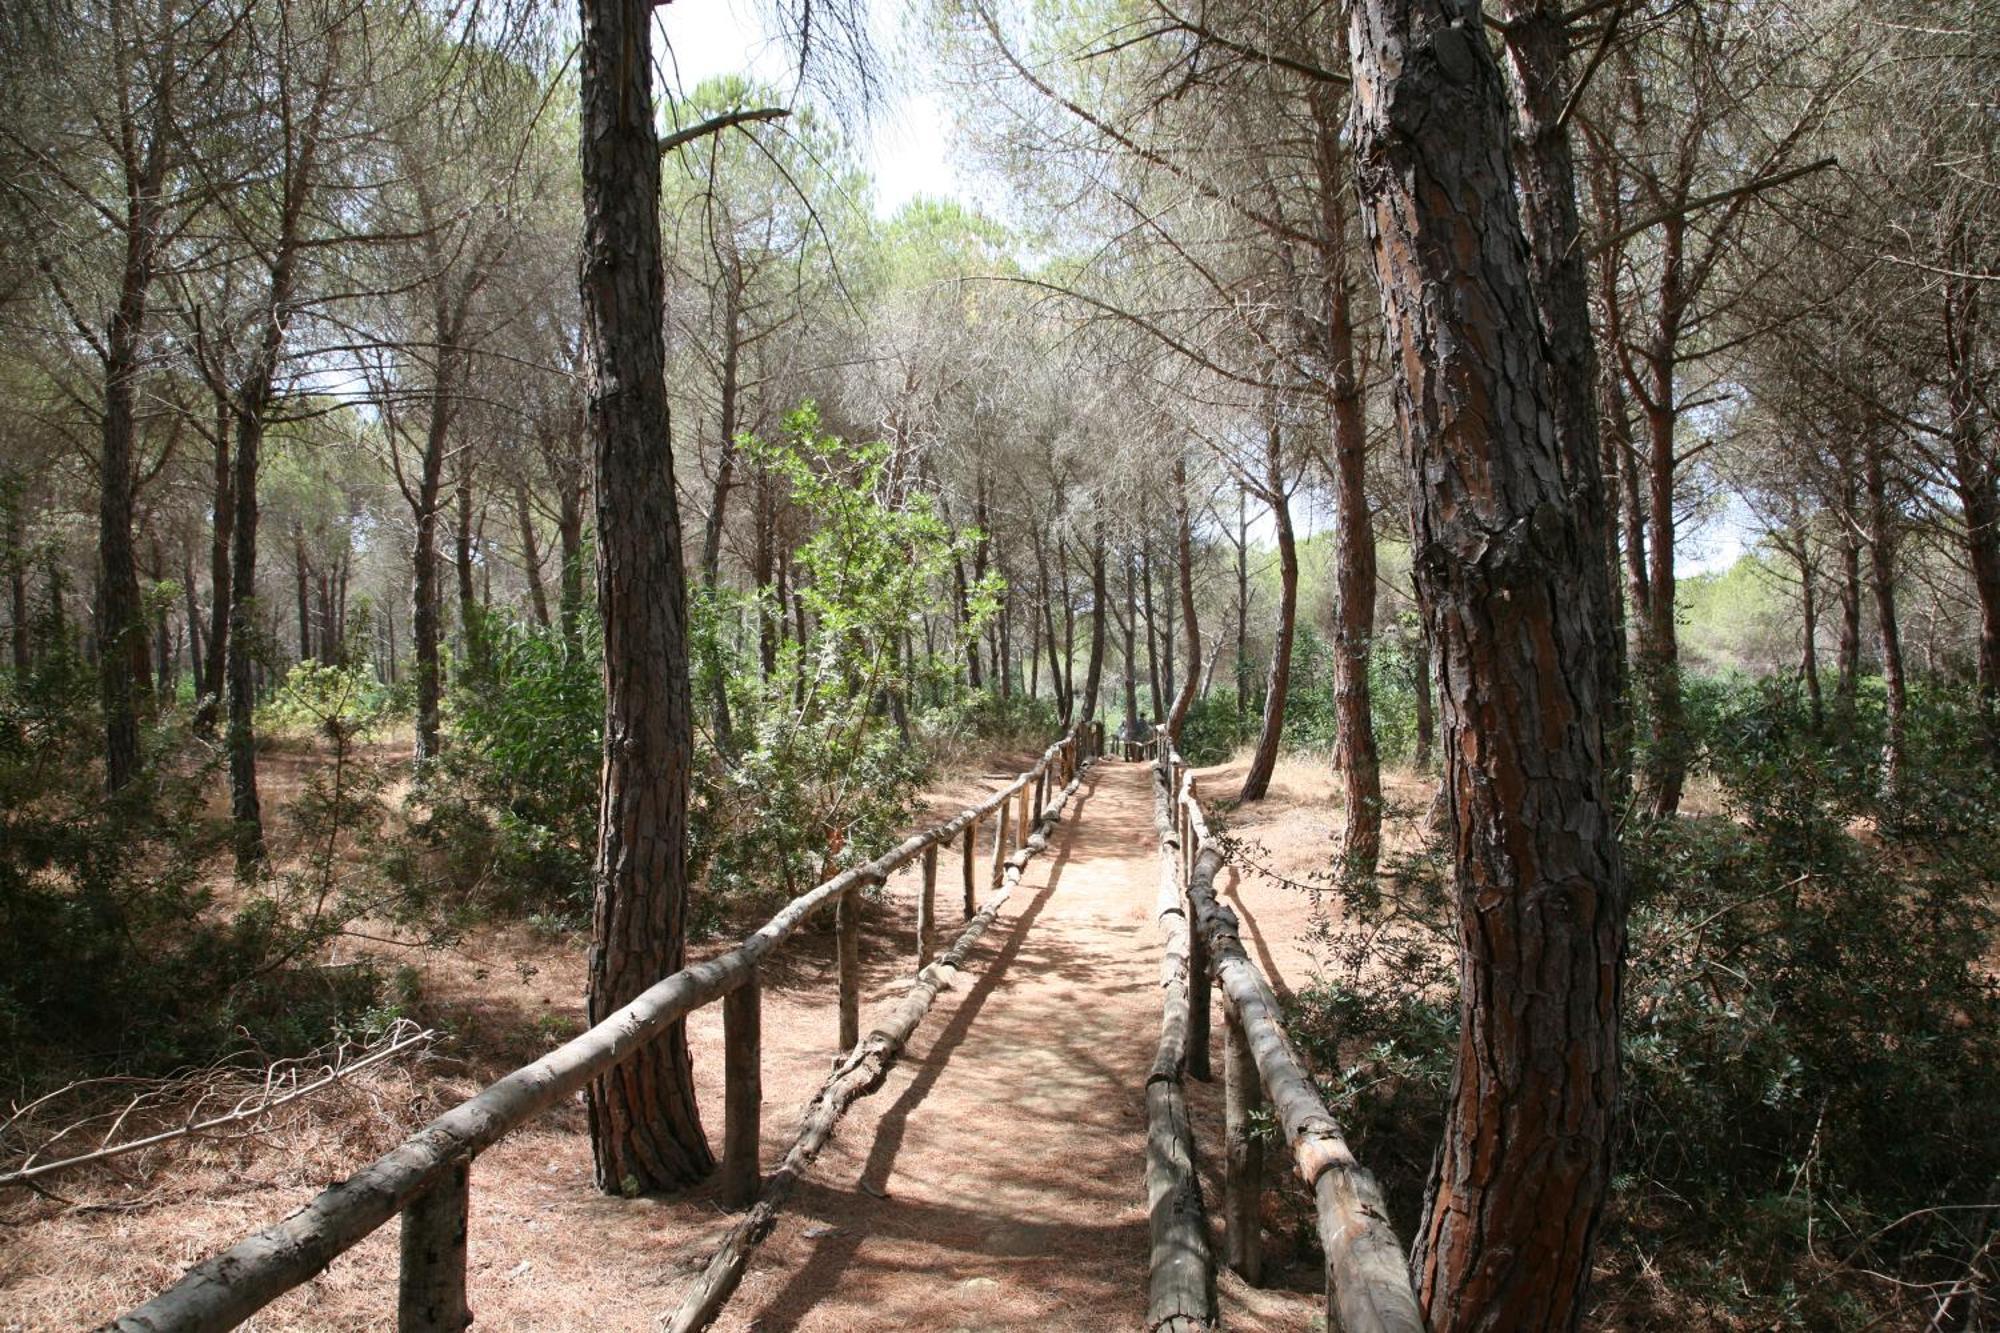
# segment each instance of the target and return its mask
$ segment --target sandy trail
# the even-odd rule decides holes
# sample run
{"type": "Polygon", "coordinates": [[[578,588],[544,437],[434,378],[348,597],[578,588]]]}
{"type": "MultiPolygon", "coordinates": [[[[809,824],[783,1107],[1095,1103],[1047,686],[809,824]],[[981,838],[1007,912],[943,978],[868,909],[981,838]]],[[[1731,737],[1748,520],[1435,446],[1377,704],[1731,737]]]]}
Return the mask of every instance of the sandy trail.
{"type": "MultiPolygon", "coordinates": [[[[971,983],[941,999],[887,1083],[845,1127],[719,1328],[812,1331],[873,1328],[962,1330],[1133,1327],[1142,1321],[1149,1245],[1143,1192],[1144,1084],[1157,1040],[1159,939],[1153,917],[1158,865],[1149,768],[1105,762],[1088,774],[1048,853],[1032,862],[1005,913],[974,954],[971,983]]],[[[1314,1302],[1291,1293],[1250,1293],[1229,1279],[1222,1295],[1232,1328],[1305,1328],[1314,1302]]],[[[1219,1123],[1201,1127],[1209,1146],[1218,1143],[1219,1123]]]]}

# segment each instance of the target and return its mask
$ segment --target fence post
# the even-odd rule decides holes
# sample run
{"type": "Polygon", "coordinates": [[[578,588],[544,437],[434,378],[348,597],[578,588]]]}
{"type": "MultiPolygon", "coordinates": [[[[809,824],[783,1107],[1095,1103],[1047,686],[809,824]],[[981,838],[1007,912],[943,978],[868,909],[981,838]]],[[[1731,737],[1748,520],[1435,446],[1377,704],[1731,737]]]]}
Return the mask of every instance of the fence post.
{"type": "Polygon", "coordinates": [[[925,848],[922,864],[922,882],[918,905],[916,930],[917,938],[917,966],[919,971],[930,962],[933,954],[935,907],[938,853],[937,844],[933,842],[925,848]]]}
{"type": "Polygon", "coordinates": [[[963,903],[964,918],[968,920],[976,913],[976,844],[979,820],[975,818],[968,823],[964,833],[962,853],[963,903]]]}
{"type": "Polygon", "coordinates": [[[761,979],[754,967],[746,980],[723,998],[725,1044],[725,1125],[719,1197],[726,1208],[746,1208],[755,1201],[761,1184],[759,1165],[761,1124],[761,979]]]}
{"type": "Polygon", "coordinates": [[[1263,1147],[1252,1123],[1263,1102],[1260,1076],[1250,1044],[1234,1006],[1225,1004],[1225,1207],[1227,1265],[1251,1286],[1262,1285],[1260,1214],[1263,1174],[1263,1147]]]}
{"type": "Polygon", "coordinates": [[[1027,782],[1022,785],[1016,801],[1016,834],[1015,845],[1016,849],[1026,846],[1030,836],[1029,809],[1033,796],[1033,782],[1027,782]]]}
{"type": "Polygon", "coordinates": [[[413,1199],[403,1211],[401,1222],[398,1333],[458,1333],[473,1322],[466,1299],[466,1269],[470,1157],[463,1157],[449,1163],[434,1184],[413,1199]]]}
{"type": "Polygon", "coordinates": [[[841,1052],[851,1051],[859,1042],[859,1001],[860,979],[859,946],[861,898],[861,883],[857,883],[841,894],[837,903],[839,1045],[841,1052]]]}
{"type": "Polygon", "coordinates": [[[991,855],[990,889],[996,890],[1003,884],[1004,862],[1007,852],[1006,842],[1011,820],[1011,802],[1003,800],[995,810],[995,821],[991,855]]]}
{"type": "Polygon", "coordinates": [[[1209,946],[1191,892],[1184,892],[1183,900],[1189,925],[1189,1013],[1186,1069],[1189,1076],[1204,1081],[1212,1079],[1210,1060],[1210,1012],[1213,983],[1210,974],[1209,946]]]}

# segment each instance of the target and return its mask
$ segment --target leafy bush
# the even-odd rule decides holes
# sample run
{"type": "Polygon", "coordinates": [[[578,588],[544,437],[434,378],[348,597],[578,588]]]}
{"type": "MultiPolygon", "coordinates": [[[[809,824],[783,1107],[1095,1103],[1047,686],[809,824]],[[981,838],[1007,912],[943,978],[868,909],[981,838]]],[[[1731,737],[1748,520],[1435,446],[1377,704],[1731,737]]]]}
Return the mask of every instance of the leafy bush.
{"type": "Polygon", "coordinates": [[[1253,737],[1258,724],[1257,713],[1246,709],[1240,712],[1234,690],[1217,689],[1204,696],[1198,696],[1192,704],[1184,722],[1178,749],[1189,763],[1198,766],[1207,766],[1226,762],[1240,746],[1253,737]]]}
{"type": "Polygon", "coordinates": [[[152,765],[136,789],[112,801],[101,796],[95,750],[101,739],[87,674],[71,663],[57,663],[0,699],[0,1048],[16,1086],[109,1072],[158,1074],[250,1045],[274,1057],[305,1053],[347,1027],[364,1025],[380,1007],[381,979],[370,966],[325,967],[316,948],[346,923],[347,884],[335,874],[335,858],[353,826],[363,821],[368,783],[351,769],[346,784],[324,771],[300,803],[300,827],[311,846],[295,876],[243,886],[240,906],[224,909],[210,881],[228,829],[204,817],[205,791],[215,780],[215,759],[165,723],[148,739],[152,765]]]}
{"type": "MultiPolygon", "coordinates": [[[[1624,1102],[1609,1254],[1658,1269],[1681,1298],[1764,1326],[1833,1327],[1877,1317],[1904,1292],[1868,1274],[1937,1291],[1965,1277],[1991,1225],[1973,1233],[1979,1208],[1999,1206],[2000,1144],[1989,1131],[1993,1106],[2000,1105],[2000,995],[1988,958],[1995,932],[1994,774],[1941,699],[1931,698],[1911,744],[1958,779],[1914,840],[1886,822],[1846,741],[1816,739],[1803,710],[1783,687],[1734,688],[1703,699],[1705,751],[1722,785],[1730,816],[1636,825],[1626,841],[1633,885],[1623,1047],[1624,1102]]],[[[1403,1222],[1412,1217],[1441,1123],[1457,1021],[1448,868],[1441,851],[1391,866],[1384,900],[1358,889],[1322,942],[1322,975],[1297,1001],[1298,1034],[1324,1074],[1329,1098],[1352,1120],[1359,1153],[1382,1173],[1403,1222]]]]}
{"type": "Polygon", "coordinates": [[[401,860],[394,872],[406,884],[421,884],[427,871],[454,887],[462,901],[484,910],[580,914],[590,903],[604,715],[600,633],[594,617],[584,617],[575,645],[556,629],[493,615],[482,623],[482,653],[477,677],[452,692],[451,737],[438,770],[412,803],[412,829],[422,855],[401,860]]]}
{"type": "MultiPolygon", "coordinates": [[[[744,636],[725,633],[737,610],[718,598],[697,605],[697,657],[728,678],[732,735],[714,738],[703,757],[691,822],[691,852],[709,890],[702,903],[712,916],[721,899],[796,894],[844,864],[875,853],[910,815],[925,766],[911,729],[910,702],[963,651],[964,638],[945,643],[934,660],[914,659],[905,646],[922,634],[923,618],[958,558],[968,555],[978,533],[951,531],[935,513],[929,496],[890,486],[884,445],[852,443],[825,432],[811,403],[788,417],[783,438],[770,442],[744,437],[746,451],[787,485],[791,504],[807,516],[814,532],[794,557],[798,591],[809,613],[809,639],[783,641],[767,674],[744,636]]],[[[975,700],[959,715],[972,725],[1027,722],[1027,707],[975,700]],[[1007,707],[1022,707],[1018,720],[1006,717],[1007,707]]],[[[996,608],[997,579],[972,589],[966,634],[975,633],[996,608]]],[[[756,603],[742,609],[753,618],[774,616],[776,608],[756,603]]]]}

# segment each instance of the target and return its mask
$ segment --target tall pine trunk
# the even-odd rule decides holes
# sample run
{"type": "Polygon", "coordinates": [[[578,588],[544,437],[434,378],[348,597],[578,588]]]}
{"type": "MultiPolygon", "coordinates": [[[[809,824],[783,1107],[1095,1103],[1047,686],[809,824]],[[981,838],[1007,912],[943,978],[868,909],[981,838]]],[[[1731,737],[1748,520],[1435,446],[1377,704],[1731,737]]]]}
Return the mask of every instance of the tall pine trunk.
{"type": "Polygon", "coordinates": [[[1176,569],[1183,631],[1186,643],[1186,670],[1166,723],[1168,734],[1177,745],[1187,717],[1201,684],[1200,634],[1193,584],[1193,546],[1192,521],[1188,497],[1185,459],[1176,458],[1173,475],[1176,530],[1176,569]]]}
{"type": "Polygon", "coordinates": [[[1078,721],[1088,723],[1096,718],[1106,642],[1107,591],[1106,552],[1101,525],[1092,538],[1092,622],[1090,647],[1081,702],[1076,713],[1078,721]]]}
{"type": "Polygon", "coordinates": [[[1330,96],[1324,89],[1314,100],[1314,138],[1324,275],[1322,341],[1331,375],[1332,463],[1336,513],[1335,566],[1337,601],[1334,652],[1336,722],[1335,767],[1342,777],[1344,816],[1340,852],[1342,874],[1364,881],[1373,876],[1379,863],[1382,801],[1379,757],[1373,727],[1369,673],[1375,622],[1377,566],[1371,511],[1366,491],[1367,438],[1361,385],[1356,371],[1349,277],[1348,214],[1344,206],[1344,162],[1330,96]]]}
{"type": "Polygon", "coordinates": [[[1868,515],[1869,584],[1877,620],[1877,633],[1885,690],[1885,735],[1882,756],[1881,793],[1892,802],[1903,794],[1905,776],[1907,692],[1895,594],[1896,533],[1884,458],[1884,445],[1875,437],[1866,447],[1865,480],[1868,515]]]}
{"type": "Polygon", "coordinates": [[[1357,0],[1350,13],[1358,185],[1391,349],[1398,349],[1395,399],[1412,481],[1413,568],[1441,666],[1449,815],[1460,917],[1460,1034],[1445,1130],[1412,1263],[1426,1316],[1435,1331],[1572,1329],[1581,1317],[1592,1249],[1608,1184],[1618,1056],[1617,1034],[1624,878],[1604,766],[1601,702],[1607,609],[1591,600],[1604,543],[1568,490],[1531,270],[1508,165],[1508,122],[1498,69],[1472,0],[1357,0]]]}
{"type": "MultiPolygon", "coordinates": [[[[688,888],[685,858],[692,734],[686,599],[664,377],[663,280],[659,218],[660,162],[653,111],[649,0],[581,0],[580,74],[584,229],[581,293],[589,355],[588,422],[595,468],[599,602],[604,628],[605,729],[592,946],[589,957],[588,1019],[595,1024],[683,965],[688,888]]],[[[629,1192],[677,1186],[709,1173],[714,1163],[700,1122],[684,1028],[678,1023],[586,1091],[597,1183],[608,1192],[629,1192]]]]}
{"type": "Polygon", "coordinates": [[[1295,630],[1299,570],[1294,529],[1285,488],[1282,461],[1282,436],[1274,420],[1267,435],[1265,498],[1272,510],[1280,568],[1280,597],[1258,741],[1238,794],[1238,801],[1262,800],[1267,793],[1281,745],[1295,630]]]}

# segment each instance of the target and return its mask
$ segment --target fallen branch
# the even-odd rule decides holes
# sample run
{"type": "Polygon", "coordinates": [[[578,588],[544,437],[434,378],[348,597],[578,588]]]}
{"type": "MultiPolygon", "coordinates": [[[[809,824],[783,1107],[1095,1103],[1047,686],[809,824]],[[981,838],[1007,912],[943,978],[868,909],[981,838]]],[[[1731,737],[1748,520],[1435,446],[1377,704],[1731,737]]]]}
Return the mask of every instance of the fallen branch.
{"type": "Polygon", "coordinates": [[[708,1328],[738,1286],[754,1251],[770,1233],[785,1202],[831,1138],[852,1103],[880,1087],[908,1039],[941,992],[952,987],[971,950],[994,921],[1017,885],[1028,860],[1045,848],[1067,802],[1082,781],[1081,771],[1050,805],[1024,846],[1010,855],[1004,865],[1001,889],[966,925],[947,952],[919,972],[908,993],[886,1023],[868,1034],[832,1073],[807,1108],[791,1148],[766,1183],[756,1203],[734,1227],[666,1326],[670,1333],[693,1333],[708,1328]]]}
{"type": "MultiPolygon", "coordinates": [[[[27,1186],[38,1179],[68,1169],[107,1161],[172,1141],[241,1126],[434,1039],[435,1032],[402,1020],[390,1030],[388,1041],[362,1057],[345,1064],[338,1063],[344,1051],[337,1051],[333,1062],[322,1066],[321,1076],[309,1083],[296,1084],[297,1066],[286,1069],[283,1062],[266,1071],[261,1091],[240,1098],[228,1112],[198,1120],[193,1118],[210,1095],[204,1092],[196,1101],[183,1125],[143,1137],[100,1147],[92,1152],[35,1164],[34,1157],[43,1149],[73,1132],[79,1125],[66,1126],[27,1157],[28,1165],[0,1175],[0,1186],[27,1186]]],[[[105,1137],[114,1137],[126,1120],[151,1095],[142,1093],[119,1111],[105,1137]]]]}

